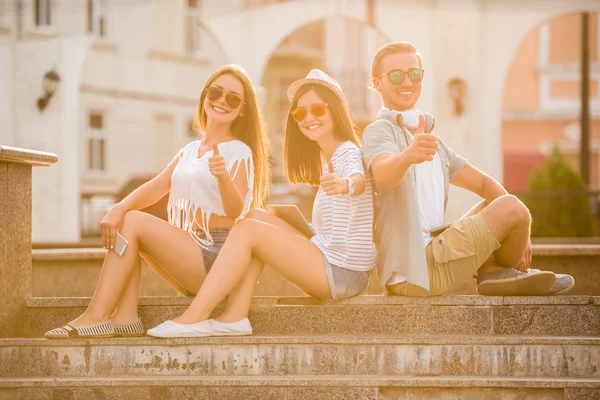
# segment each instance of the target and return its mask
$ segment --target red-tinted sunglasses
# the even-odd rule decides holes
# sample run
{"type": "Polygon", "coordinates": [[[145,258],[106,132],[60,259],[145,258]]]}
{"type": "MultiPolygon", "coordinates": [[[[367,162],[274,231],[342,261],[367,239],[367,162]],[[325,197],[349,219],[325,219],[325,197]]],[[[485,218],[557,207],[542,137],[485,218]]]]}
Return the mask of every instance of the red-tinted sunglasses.
{"type": "Polygon", "coordinates": [[[327,103],[317,103],[312,105],[308,108],[304,107],[298,107],[291,111],[291,114],[295,121],[300,122],[307,118],[309,112],[315,117],[322,117],[326,112],[328,105],[327,103]]]}
{"type": "MultiPolygon", "coordinates": [[[[225,93],[225,101],[228,106],[233,109],[237,109],[243,102],[241,97],[236,93],[225,93]]],[[[216,86],[211,86],[206,89],[206,94],[209,101],[215,101],[221,98],[224,93],[223,89],[216,86]]]]}

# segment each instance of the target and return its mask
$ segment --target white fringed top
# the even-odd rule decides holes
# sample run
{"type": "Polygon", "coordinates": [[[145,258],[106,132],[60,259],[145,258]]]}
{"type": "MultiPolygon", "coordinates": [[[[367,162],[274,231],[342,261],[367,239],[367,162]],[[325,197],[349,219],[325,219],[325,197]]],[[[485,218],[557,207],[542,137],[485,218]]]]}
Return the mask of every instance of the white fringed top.
{"type": "MultiPolygon", "coordinates": [[[[167,211],[170,223],[190,233],[191,237],[204,249],[208,250],[214,243],[209,230],[209,222],[212,215],[226,216],[222,203],[217,179],[209,172],[208,161],[213,154],[212,150],[206,152],[202,157],[198,157],[198,151],[202,144],[201,139],[190,143],[180,150],[178,154],[178,163],[173,172],[171,180],[171,187],[167,211]],[[198,228],[204,233],[205,238],[198,236],[197,232],[198,228]],[[196,218],[199,210],[201,221],[196,218]]],[[[233,180],[243,162],[245,166],[248,189],[245,196],[243,209],[236,221],[244,217],[249,210],[252,202],[254,179],[254,169],[252,151],[246,144],[238,139],[218,144],[219,152],[225,159],[226,168],[233,180]]]]}

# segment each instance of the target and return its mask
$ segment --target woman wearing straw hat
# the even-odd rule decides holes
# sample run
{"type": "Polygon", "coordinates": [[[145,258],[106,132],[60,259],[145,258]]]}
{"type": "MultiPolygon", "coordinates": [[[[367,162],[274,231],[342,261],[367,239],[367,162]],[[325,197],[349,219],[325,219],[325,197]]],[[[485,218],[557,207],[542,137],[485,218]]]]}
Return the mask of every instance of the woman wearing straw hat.
{"type": "Polygon", "coordinates": [[[312,221],[315,234],[310,238],[269,212],[255,210],[233,227],[211,270],[190,307],[179,317],[149,330],[147,334],[157,337],[189,337],[252,334],[252,329],[247,317],[255,285],[242,280],[255,265],[250,260],[259,260],[267,264],[306,293],[321,298],[339,299],[358,295],[366,289],[369,276],[375,264],[376,251],[372,240],[373,204],[371,183],[362,162],[359,140],[350,118],[347,101],[338,83],[320,70],[312,70],[306,78],[292,84],[288,90],[288,97],[291,103],[285,131],[284,162],[287,177],[291,183],[307,183],[319,187],[314,204],[312,221]],[[212,311],[234,287],[247,295],[246,305],[228,309],[215,320],[208,319],[212,311]]]}

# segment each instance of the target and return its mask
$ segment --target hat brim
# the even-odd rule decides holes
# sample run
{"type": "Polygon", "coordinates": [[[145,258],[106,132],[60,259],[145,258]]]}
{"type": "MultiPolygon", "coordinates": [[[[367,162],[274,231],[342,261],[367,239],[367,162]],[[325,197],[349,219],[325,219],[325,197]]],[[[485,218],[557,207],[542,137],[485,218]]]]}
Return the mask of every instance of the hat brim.
{"type": "Polygon", "coordinates": [[[346,98],[343,92],[339,88],[332,84],[326,81],[319,79],[309,78],[305,78],[294,82],[289,86],[287,93],[288,101],[292,102],[298,90],[302,87],[306,85],[313,84],[323,86],[331,90],[335,95],[339,97],[347,111],[348,109],[348,103],[346,98]]]}

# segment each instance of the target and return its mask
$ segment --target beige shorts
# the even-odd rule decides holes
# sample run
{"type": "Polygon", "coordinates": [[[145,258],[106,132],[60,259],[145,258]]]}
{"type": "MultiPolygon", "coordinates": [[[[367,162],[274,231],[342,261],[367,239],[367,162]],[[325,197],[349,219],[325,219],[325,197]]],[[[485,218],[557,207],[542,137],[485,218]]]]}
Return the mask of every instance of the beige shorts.
{"type": "MultiPolygon", "coordinates": [[[[430,291],[428,296],[440,295],[456,289],[469,279],[476,275],[477,271],[490,256],[495,251],[499,248],[500,244],[489,228],[481,213],[474,216],[458,221],[432,240],[425,249],[430,283],[430,291]]],[[[421,296],[422,289],[406,282],[402,282],[387,288],[390,292],[397,295],[421,296]]]]}

